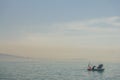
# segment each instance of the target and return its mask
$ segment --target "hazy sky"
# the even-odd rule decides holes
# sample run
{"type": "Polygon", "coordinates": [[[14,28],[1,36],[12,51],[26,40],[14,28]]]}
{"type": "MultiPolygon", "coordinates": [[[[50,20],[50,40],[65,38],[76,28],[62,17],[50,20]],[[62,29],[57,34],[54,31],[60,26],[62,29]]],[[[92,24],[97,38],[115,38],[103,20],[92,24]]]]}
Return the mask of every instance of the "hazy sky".
{"type": "Polygon", "coordinates": [[[18,55],[38,58],[53,59],[75,59],[82,58],[90,60],[103,60],[120,61],[120,4],[120,0],[0,0],[0,53],[5,53],[18,55]]]}

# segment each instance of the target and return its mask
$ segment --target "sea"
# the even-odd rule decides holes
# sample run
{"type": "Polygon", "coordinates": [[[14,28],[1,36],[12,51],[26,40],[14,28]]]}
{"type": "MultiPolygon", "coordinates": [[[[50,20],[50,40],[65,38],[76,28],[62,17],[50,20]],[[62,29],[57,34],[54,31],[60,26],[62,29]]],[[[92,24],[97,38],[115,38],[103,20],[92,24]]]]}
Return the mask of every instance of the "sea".
{"type": "MultiPolygon", "coordinates": [[[[25,61],[19,62],[21,61],[15,62],[16,61],[7,62],[9,61],[2,62],[1,60],[0,65],[0,80],[120,80],[120,63],[108,63],[104,62],[103,64],[104,64],[105,71],[101,72],[93,71],[87,71],[87,68],[88,62],[80,61],[25,61]]],[[[95,62],[94,65],[98,65],[100,63],[95,62]]]]}

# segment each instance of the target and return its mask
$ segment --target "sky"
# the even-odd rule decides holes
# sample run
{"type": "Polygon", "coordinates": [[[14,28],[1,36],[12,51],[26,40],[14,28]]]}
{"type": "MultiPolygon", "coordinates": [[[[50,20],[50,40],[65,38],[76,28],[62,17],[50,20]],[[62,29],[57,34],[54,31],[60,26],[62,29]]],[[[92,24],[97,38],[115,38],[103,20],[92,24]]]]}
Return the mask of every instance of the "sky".
{"type": "Polygon", "coordinates": [[[21,56],[37,58],[42,59],[51,59],[55,60],[62,59],[80,59],[106,61],[120,61],[120,7],[120,0],[0,0],[0,53],[4,53],[16,55],[21,56]]]}

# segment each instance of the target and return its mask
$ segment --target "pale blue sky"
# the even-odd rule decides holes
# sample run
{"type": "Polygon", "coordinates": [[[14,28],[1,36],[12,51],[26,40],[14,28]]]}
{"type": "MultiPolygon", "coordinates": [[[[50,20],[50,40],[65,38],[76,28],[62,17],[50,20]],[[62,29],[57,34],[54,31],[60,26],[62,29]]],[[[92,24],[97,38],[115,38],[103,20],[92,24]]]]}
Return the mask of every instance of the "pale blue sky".
{"type": "Polygon", "coordinates": [[[29,30],[28,31],[32,29],[33,32],[46,32],[49,30],[45,28],[50,28],[50,26],[49,25],[62,22],[67,22],[83,20],[96,18],[107,17],[116,16],[120,16],[120,4],[119,6],[120,1],[118,0],[0,0],[0,33],[5,35],[6,36],[10,34],[15,35],[13,34],[18,34],[21,30],[25,29],[29,30]],[[46,25],[43,27],[41,26],[46,25]]]}
{"type": "MultiPolygon", "coordinates": [[[[120,51],[119,52],[120,44],[120,9],[120,0],[0,0],[0,43],[2,44],[1,49],[0,47],[1,52],[13,53],[17,54],[22,53],[28,55],[29,51],[20,50],[18,46],[18,48],[15,47],[20,45],[24,46],[31,45],[42,47],[46,50],[42,52],[47,54],[47,52],[45,52],[48,48],[44,47],[47,46],[51,46],[54,48],[55,46],[70,47],[71,46],[77,48],[83,47],[92,48],[90,47],[97,48],[101,48],[105,47],[105,48],[109,49],[113,48],[116,54],[117,52],[117,55],[120,51]],[[14,48],[10,49],[9,50],[10,44],[12,47],[14,43],[14,48]],[[3,46],[4,44],[4,48],[3,50],[3,46]]],[[[60,50],[61,52],[65,53],[65,51],[61,47],[58,51],[60,50]]],[[[31,52],[31,54],[34,53],[34,48],[31,52]]],[[[89,53],[95,53],[94,50],[89,53]]],[[[69,49],[65,49],[68,51],[69,53],[69,49]]],[[[74,52],[77,49],[73,49],[74,52]]],[[[35,54],[37,54],[40,52],[38,51],[39,52],[35,54]]],[[[80,51],[77,52],[80,53],[80,51]]],[[[103,53],[105,53],[104,50],[103,53]]]]}

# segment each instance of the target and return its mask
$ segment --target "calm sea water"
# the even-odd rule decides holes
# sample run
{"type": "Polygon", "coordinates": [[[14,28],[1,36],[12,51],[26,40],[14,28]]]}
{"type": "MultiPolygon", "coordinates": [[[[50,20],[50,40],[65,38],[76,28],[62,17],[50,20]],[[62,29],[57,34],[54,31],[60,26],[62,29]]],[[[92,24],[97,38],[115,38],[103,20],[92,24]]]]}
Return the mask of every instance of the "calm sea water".
{"type": "Polygon", "coordinates": [[[91,72],[86,70],[87,64],[87,62],[0,62],[0,80],[120,80],[120,64],[116,63],[104,63],[105,71],[103,72],[91,72]]]}

